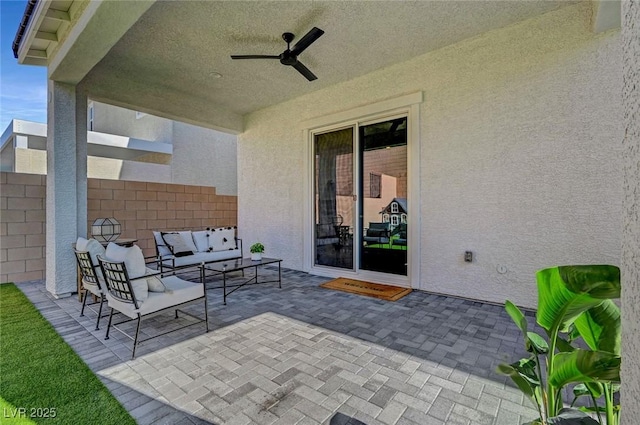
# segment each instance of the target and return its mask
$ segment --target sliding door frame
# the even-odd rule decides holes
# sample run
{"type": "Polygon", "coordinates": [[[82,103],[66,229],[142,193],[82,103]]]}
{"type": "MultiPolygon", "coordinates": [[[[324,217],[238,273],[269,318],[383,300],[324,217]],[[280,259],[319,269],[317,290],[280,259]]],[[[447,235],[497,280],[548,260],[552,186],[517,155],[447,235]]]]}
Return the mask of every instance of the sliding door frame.
{"type": "MultiPolygon", "coordinates": [[[[405,287],[420,288],[421,229],[420,214],[420,141],[419,133],[420,105],[423,100],[423,92],[417,92],[345,111],[323,116],[302,122],[306,162],[305,179],[305,201],[303,220],[304,269],[310,273],[330,277],[350,277],[375,282],[388,283],[405,287]],[[355,271],[315,265],[315,239],[314,235],[315,199],[314,183],[315,179],[314,135],[353,126],[354,130],[354,143],[359,143],[359,126],[374,121],[384,121],[387,117],[407,115],[407,172],[408,176],[407,187],[409,213],[408,218],[408,259],[407,276],[376,272],[359,269],[359,252],[360,248],[356,242],[360,240],[360,228],[354,227],[354,261],[355,271]]],[[[359,160],[354,162],[354,185],[360,172],[359,160]]],[[[358,217],[360,213],[360,202],[356,202],[355,211],[358,217]]]]}

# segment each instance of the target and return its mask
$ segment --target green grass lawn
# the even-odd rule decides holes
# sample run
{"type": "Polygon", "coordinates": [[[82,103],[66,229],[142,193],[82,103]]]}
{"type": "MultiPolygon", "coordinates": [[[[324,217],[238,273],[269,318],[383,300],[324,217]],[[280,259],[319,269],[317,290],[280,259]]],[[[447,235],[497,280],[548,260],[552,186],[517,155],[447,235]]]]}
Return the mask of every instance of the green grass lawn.
{"type": "Polygon", "coordinates": [[[133,419],[88,367],[63,340],[34,306],[14,284],[0,284],[0,423],[17,424],[45,423],[50,424],[136,424],[133,419]]]}

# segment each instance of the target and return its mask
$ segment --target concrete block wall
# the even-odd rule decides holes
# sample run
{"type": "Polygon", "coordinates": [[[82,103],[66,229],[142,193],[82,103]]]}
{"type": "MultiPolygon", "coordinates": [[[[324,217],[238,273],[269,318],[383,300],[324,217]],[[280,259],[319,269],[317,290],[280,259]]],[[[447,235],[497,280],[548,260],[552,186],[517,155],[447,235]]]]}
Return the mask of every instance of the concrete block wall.
{"type": "MultiPolygon", "coordinates": [[[[117,180],[88,179],[88,209],[87,234],[90,234],[91,225],[96,218],[115,217],[122,225],[122,237],[139,239],[136,243],[142,248],[145,256],[155,255],[152,230],[199,229],[237,225],[237,196],[218,195],[214,187],[117,180]]],[[[0,177],[0,282],[18,282],[45,278],[46,175],[1,172],[0,177]]]]}
{"type": "Polygon", "coordinates": [[[114,216],[122,225],[122,238],[138,238],[136,244],[141,247],[146,257],[155,254],[152,230],[202,229],[209,227],[235,226],[237,222],[237,197],[229,195],[218,195],[214,187],[130,181],[94,179],[88,179],[88,235],[94,219],[114,216]]]}
{"type": "Polygon", "coordinates": [[[16,282],[44,278],[46,266],[45,261],[45,210],[46,176],[31,174],[18,174],[1,172],[0,177],[0,282],[12,281],[16,282]]]}

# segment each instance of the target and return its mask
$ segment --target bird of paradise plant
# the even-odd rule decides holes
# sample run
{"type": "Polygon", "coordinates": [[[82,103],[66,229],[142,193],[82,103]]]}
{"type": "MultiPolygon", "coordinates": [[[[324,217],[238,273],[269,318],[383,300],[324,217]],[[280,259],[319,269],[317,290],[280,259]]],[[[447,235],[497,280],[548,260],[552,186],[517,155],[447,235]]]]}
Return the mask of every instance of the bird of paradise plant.
{"type": "Polygon", "coordinates": [[[577,266],[560,266],[537,271],[538,305],[536,321],[546,332],[546,338],[528,329],[527,322],[521,310],[510,301],[506,301],[505,310],[523,333],[525,347],[530,356],[511,364],[499,364],[498,373],[509,376],[517,386],[536,406],[540,417],[527,425],[618,425],[620,406],[616,404],[614,393],[619,389],[620,373],[621,324],[619,308],[612,300],[620,297],[620,272],[618,267],[609,265],[583,265],[577,266]],[[574,399],[569,408],[565,407],[562,398],[563,390],[568,384],[577,384],[573,389],[574,399]],[[589,396],[594,405],[577,409],[572,407],[579,396],[589,396]],[[589,347],[580,349],[579,345],[589,347]]]}

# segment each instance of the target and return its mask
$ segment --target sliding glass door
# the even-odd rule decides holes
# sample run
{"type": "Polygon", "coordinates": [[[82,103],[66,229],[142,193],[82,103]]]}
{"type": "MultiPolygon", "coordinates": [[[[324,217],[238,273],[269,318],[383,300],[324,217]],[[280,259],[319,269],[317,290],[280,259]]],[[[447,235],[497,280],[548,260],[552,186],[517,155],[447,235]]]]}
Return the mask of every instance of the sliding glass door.
{"type": "Polygon", "coordinates": [[[386,273],[407,276],[408,237],[407,160],[407,115],[354,124],[350,127],[314,134],[313,138],[314,160],[314,265],[331,267],[359,272],[360,270],[386,273]]]}
{"type": "Polygon", "coordinates": [[[334,131],[314,135],[315,179],[315,210],[314,225],[315,265],[354,270],[353,235],[355,214],[354,187],[354,128],[350,127],[334,131]]]}
{"type": "Polygon", "coordinates": [[[407,116],[402,116],[394,119],[364,124],[359,127],[359,144],[361,196],[359,210],[362,211],[360,218],[360,269],[402,275],[407,275],[407,227],[408,223],[407,180],[407,116]]]}

